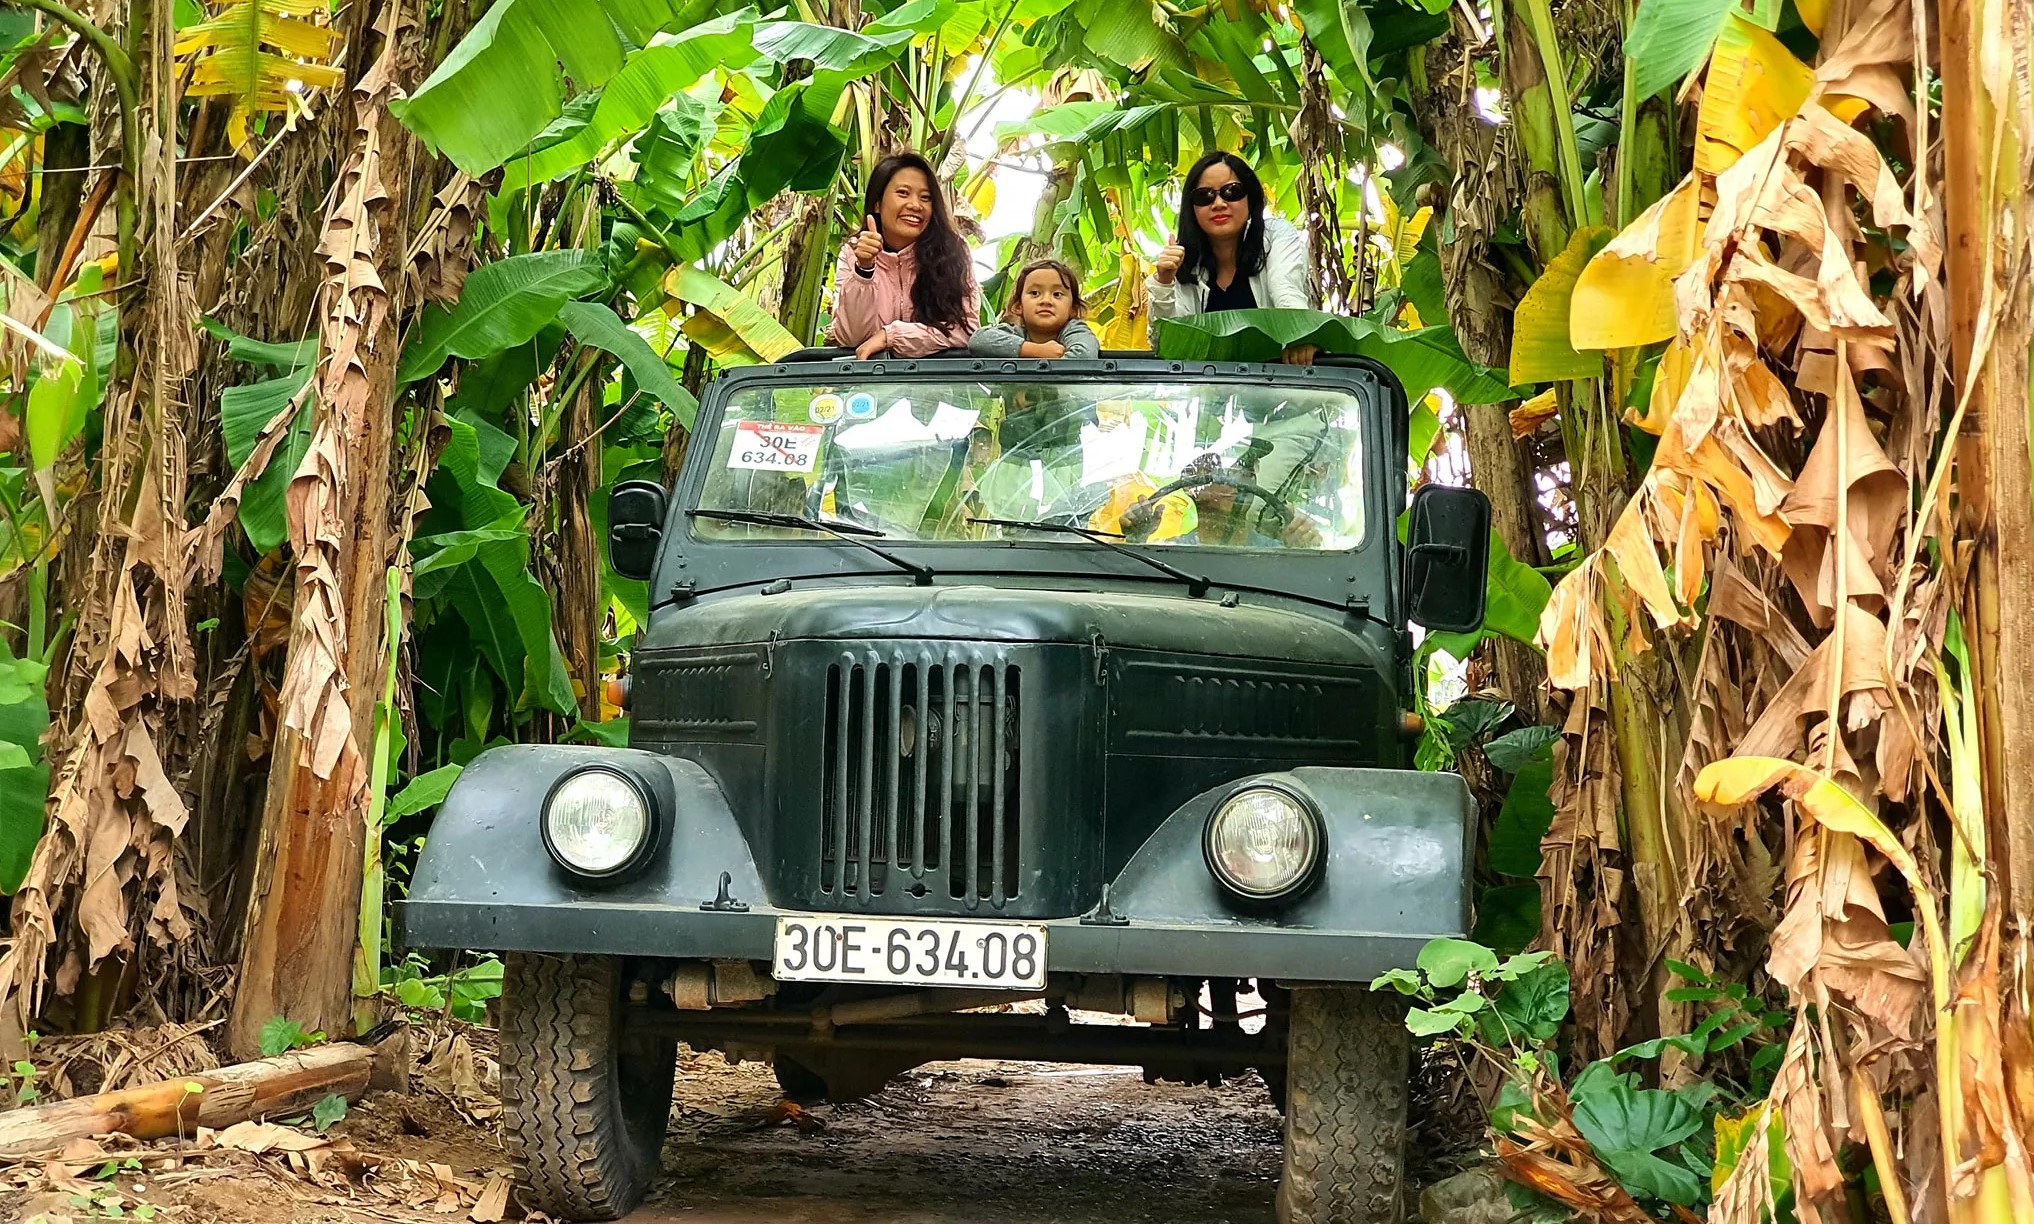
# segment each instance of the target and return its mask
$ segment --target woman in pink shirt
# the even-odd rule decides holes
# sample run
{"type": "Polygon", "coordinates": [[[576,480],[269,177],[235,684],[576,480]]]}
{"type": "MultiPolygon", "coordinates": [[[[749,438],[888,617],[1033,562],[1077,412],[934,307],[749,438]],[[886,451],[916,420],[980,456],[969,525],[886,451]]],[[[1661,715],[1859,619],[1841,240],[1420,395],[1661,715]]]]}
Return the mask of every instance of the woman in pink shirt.
{"type": "Polygon", "coordinates": [[[922,357],[952,348],[966,348],[979,320],[980,294],[967,250],[955,227],[930,165],[914,152],[885,157],[873,168],[867,190],[864,226],[846,245],[838,263],[836,298],[827,337],[835,346],[855,348],[858,358],[867,359],[885,350],[897,357],[922,357]]]}

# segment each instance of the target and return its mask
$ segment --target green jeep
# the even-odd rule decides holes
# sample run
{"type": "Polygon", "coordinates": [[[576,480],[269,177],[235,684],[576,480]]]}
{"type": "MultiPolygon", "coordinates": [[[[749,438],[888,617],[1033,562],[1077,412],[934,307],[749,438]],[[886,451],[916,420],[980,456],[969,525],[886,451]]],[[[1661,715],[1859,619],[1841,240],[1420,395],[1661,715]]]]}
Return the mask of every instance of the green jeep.
{"type": "Polygon", "coordinates": [[[627,483],[609,501],[610,557],[617,573],[649,579],[653,612],[630,661],[630,747],[509,745],[475,758],[443,803],[400,915],[408,944],[505,952],[501,1023],[506,1128],[529,1206],[569,1220],[614,1219],[640,1202],[659,1170],[678,1042],[771,1062],[789,1098],[851,1100],[926,1060],[984,1057],[1140,1065],[1148,1076],[1212,1083],[1255,1070],[1286,1117],[1281,1221],[1397,1220],[1409,1056],[1400,1013],[1366,983],[1468,924],[1472,804],[1460,777],[1413,770],[1409,620],[1435,630],[1472,630],[1482,619],[1490,510],[1479,493],[1429,485],[1406,503],[1406,398],[1386,368],[1352,358],[1306,367],[1173,362],[1127,353],[1084,362],[970,358],[856,361],[817,350],[723,375],[708,388],[676,489],[627,483]]]}

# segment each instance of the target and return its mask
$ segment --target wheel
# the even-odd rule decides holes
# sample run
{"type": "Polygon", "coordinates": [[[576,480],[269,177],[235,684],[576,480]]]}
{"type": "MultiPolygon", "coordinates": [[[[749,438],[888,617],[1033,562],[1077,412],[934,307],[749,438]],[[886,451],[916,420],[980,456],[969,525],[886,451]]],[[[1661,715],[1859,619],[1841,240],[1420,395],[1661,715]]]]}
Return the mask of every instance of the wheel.
{"type": "Polygon", "coordinates": [[[827,1101],[827,1083],[823,1076],[805,1065],[779,1053],[773,1057],[773,1067],[778,1084],[785,1098],[801,1105],[810,1105],[827,1101]]]}
{"type": "Polygon", "coordinates": [[[1284,1167],[1276,1201],[1279,1224],[1399,1224],[1409,1061],[1409,1036],[1392,1001],[1360,987],[1301,988],[1292,991],[1285,1079],[1284,1167]]]}
{"type": "Polygon", "coordinates": [[[660,1169],[674,1082],[675,1040],[622,1030],[624,975],[617,958],[512,953],[506,958],[500,1036],[505,1135],[526,1207],[569,1221],[616,1220],[640,1203],[660,1169]]]}

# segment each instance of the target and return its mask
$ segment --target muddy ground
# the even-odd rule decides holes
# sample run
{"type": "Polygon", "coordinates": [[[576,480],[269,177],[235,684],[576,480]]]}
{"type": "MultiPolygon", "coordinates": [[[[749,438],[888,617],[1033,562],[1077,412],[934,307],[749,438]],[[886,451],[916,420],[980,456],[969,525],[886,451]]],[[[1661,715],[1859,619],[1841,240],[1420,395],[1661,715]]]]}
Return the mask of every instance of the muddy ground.
{"type": "MultiPolygon", "coordinates": [[[[909,1073],[869,1101],[811,1107],[805,1127],[785,1116],[770,1068],[687,1053],[682,1059],[663,1178],[650,1203],[630,1219],[643,1224],[1061,1224],[1254,1224],[1271,1221],[1280,1160],[1281,1120],[1254,1076],[1216,1088],[1146,1083],[1136,1069],[974,1061],[933,1064],[909,1073]]],[[[285,1170],[284,1162],[232,1153],[232,1161],[198,1161],[180,1172],[115,1176],[127,1219],[142,1202],[158,1207],[155,1219],[210,1224],[353,1224],[467,1219],[471,1202],[432,1204],[428,1191],[397,1203],[353,1192],[335,1178],[322,1185],[285,1170]]],[[[507,1166],[493,1126],[472,1124],[443,1096],[421,1091],[410,1095],[374,1094],[358,1103],[334,1130],[364,1154],[422,1162],[476,1185],[507,1166]]],[[[28,1220],[40,1209],[55,1224],[97,1218],[45,1186],[39,1198],[0,1199],[0,1219],[28,1220]]]]}

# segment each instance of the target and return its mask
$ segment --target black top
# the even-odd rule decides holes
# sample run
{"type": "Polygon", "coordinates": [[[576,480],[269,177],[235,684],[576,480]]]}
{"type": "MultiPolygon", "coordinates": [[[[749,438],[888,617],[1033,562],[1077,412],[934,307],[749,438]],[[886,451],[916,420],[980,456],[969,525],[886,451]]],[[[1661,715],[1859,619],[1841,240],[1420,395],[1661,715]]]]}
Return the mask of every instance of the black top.
{"type": "Polygon", "coordinates": [[[1208,284],[1208,293],[1205,309],[1209,313],[1228,310],[1251,309],[1257,306],[1248,277],[1237,274],[1226,288],[1215,285],[1211,275],[1208,284]]]}

